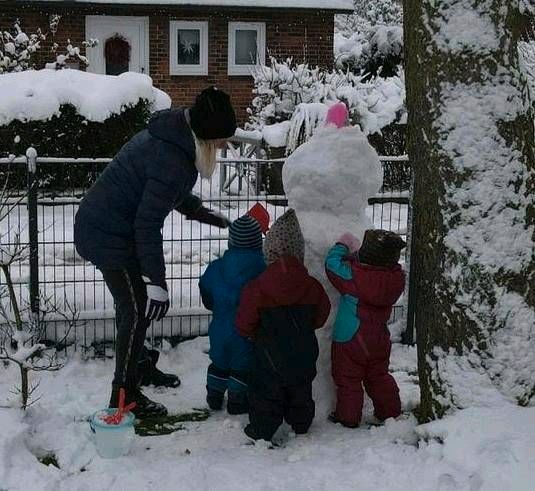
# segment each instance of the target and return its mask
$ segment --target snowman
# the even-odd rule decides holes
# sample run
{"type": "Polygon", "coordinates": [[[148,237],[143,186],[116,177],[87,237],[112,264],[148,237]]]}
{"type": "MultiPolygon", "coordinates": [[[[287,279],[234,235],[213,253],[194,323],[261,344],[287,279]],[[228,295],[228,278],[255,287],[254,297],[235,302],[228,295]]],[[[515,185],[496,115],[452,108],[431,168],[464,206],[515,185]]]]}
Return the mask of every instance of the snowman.
{"type": "Polygon", "coordinates": [[[359,128],[348,126],[348,110],[344,103],[335,103],[328,111],[325,125],[311,139],[296,150],[287,160],[283,168],[283,182],[290,207],[295,209],[301,225],[306,244],[306,264],[310,273],[321,281],[330,296],[332,306],[331,315],[324,329],[319,331],[320,356],[318,362],[318,376],[315,381],[314,390],[318,413],[325,416],[331,409],[334,399],[334,386],[331,379],[330,366],[331,329],[337,309],[339,295],[330,285],[324,272],[324,260],[329,249],[339,237],[348,232],[361,239],[366,229],[372,228],[372,224],[366,215],[367,200],[379,191],[382,185],[382,171],[378,155],[359,128]]]}

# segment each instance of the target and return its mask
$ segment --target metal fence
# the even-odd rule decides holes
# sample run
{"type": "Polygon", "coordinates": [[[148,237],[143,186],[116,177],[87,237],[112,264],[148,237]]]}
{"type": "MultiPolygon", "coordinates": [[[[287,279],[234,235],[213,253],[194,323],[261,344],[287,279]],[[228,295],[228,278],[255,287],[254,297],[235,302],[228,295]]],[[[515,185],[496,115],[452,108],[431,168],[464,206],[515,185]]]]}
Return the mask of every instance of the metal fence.
{"type": "MultiPolygon", "coordinates": [[[[0,227],[2,246],[10,246],[18,233],[21,241],[30,245],[30,258],[12,266],[12,273],[20,301],[35,310],[44,297],[60,309],[67,304],[79,310],[78,326],[67,333],[65,320],[51,313],[47,319],[45,339],[52,344],[61,340],[61,349],[76,349],[93,350],[97,355],[115,340],[113,301],[98,270],[76,254],[73,242],[74,218],[81,198],[111,159],[40,158],[30,152],[27,157],[0,159],[0,174],[5,175],[8,168],[17,183],[8,195],[15,205],[0,227]],[[27,185],[21,189],[24,179],[27,185]]],[[[227,244],[227,232],[187,220],[178,213],[171,213],[164,225],[164,250],[171,303],[169,314],[163,321],[152,325],[148,333],[153,342],[164,338],[172,342],[206,333],[210,315],[202,306],[197,287],[198,279],[209,262],[223,253],[227,244]]],[[[256,202],[264,203],[274,220],[286,210],[287,201],[283,194],[271,194],[262,180],[264,170],[282,165],[282,160],[257,159],[240,152],[236,152],[222,159],[211,181],[199,181],[194,190],[208,206],[219,210],[232,220],[243,214],[256,202]]],[[[392,230],[406,237],[408,226],[410,170],[406,157],[381,157],[385,183],[380,193],[371,199],[367,212],[375,227],[392,230]]],[[[394,319],[402,314],[403,306],[395,308],[394,319]]]]}

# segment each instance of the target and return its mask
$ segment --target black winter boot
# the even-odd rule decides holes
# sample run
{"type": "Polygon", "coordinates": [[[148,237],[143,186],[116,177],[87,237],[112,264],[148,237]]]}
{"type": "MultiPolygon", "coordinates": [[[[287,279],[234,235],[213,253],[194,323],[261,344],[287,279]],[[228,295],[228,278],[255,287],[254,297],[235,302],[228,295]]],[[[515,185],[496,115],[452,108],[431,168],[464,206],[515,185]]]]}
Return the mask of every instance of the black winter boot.
{"type": "Polygon", "coordinates": [[[251,424],[248,424],[244,429],[244,433],[250,438],[254,440],[258,440],[262,439],[251,424]]]}
{"type": "Polygon", "coordinates": [[[148,355],[138,363],[138,371],[140,375],[140,386],[146,386],[153,385],[157,387],[177,388],[182,384],[178,376],[160,371],[156,366],[160,353],[156,350],[147,350],[145,349],[143,354],[148,355]]]}
{"type": "Polygon", "coordinates": [[[215,390],[207,387],[207,395],[206,400],[208,405],[210,409],[215,410],[221,410],[222,408],[224,397],[224,393],[215,390]]]}
{"type": "Polygon", "coordinates": [[[134,392],[134,396],[130,402],[136,402],[136,408],[132,411],[137,418],[141,419],[153,417],[163,416],[167,416],[168,412],[164,405],[151,400],[146,396],[138,389],[134,392]]]}
{"type": "Polygon", "coordinates": [[[255,441],[262,440],[269,442],[274,446],[279,446],[279,444],[273,441],[273,435],[270,437],[265,436],[267,435],[262,435],[260,431],[256,429],[255,428],[252,424],[248,424],[244,429],[244,433],[250,438],[255,441]]]}
{"type": "Polygon", "coordinates": [[[247,392],[233,392],[229,391],[228,394],[227,410],[228,414],[233,415],[237,415],[244,414],[248,413],[249,409],[249,405],[248,401],[247,392]]]}
{"type": "MultiPolygon", "coordinates": [[[[125,404],[127,405],[135,401],[136,406],[132,411],[137,419],[142,419],[154,417],[166,416],[168,412],[164,405],[151,400],[138,389],[134,389],[130,390],[126,390],[126,399],[125,404]]],[[[119,388],[113,387],[110,399],[109,408],[118,408],[119,392],[119,388]]]]}

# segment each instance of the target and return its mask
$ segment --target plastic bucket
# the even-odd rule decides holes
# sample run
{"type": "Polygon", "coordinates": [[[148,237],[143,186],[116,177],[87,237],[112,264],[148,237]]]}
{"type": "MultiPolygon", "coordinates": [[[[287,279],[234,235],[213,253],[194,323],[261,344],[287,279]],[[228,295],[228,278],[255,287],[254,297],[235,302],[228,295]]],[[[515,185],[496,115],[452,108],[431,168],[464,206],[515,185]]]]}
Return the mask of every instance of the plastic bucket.
{"type": "Polygon", "coordinates": [[[135,436],[134,427],[135,415],[130,412],[125,415],[122,422],[117,425],[110,425],[104,422],[101,417],[106,415],[115,413],[116,409],[111,408],[98,411],[91,416],[90,425],[91,429],[94,434],[97,451],[102,458],[111,459],[120,457],[128,453],[135,436]]]}

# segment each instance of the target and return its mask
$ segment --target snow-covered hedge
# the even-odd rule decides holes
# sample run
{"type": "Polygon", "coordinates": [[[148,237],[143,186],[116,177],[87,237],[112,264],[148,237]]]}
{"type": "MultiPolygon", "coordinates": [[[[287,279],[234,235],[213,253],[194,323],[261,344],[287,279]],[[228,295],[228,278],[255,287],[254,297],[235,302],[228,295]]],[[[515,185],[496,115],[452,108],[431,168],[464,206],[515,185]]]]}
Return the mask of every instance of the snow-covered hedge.
{"type": "Polygon", "coordinates": [[[317,127],[323,123],[328,106],[334,102],[342,100],[348,106],[352,123],[361,127],[364,133],[368,135],[380,133],[381,129],[404,118],[405,87],[401,75],[387,78],[375,77],[367,79],[348,72],[334,71],[329,72],[318,68],[311,68],[306,64],[296,64],[290,59],[280,63],[272,57],[269,66],[259,66],[254,73],[255,85],[254,92],[255,96],[250,109],[250,129],[261,131],[267,144],[273,147],[279,147],[283,141],[289,153],[312,135],[317,127]]]}
{"type": "Polygon", "coordinates": [[[369,73],[373,75],[380,74],[385,78],[396,74],[399,66],[403,61],[403,33],[402,29],[403,19],[402,4],[401,0],[354,0],[355,10],[353,14],[337,16],[335,22],[335,58],[338,68],[352,71],[357,74],[369,73]]]}
{"type": "Polygon", "coordinates": [[[76,70],[53,70],[43,69],[0,75],[0,154],[24,154],[27,146],[34,146],[41,156],[98,157],[113,156],[130,137],[145,126],[151,111],[169,107],[171,102],[167,95],[153,87],[149,76],[133,73],[126,73],[116,77],[88,73],[76,70]]]}
{"type": "Polygon", "coordinates": [[[370,27],[382,25],[391,26],[396,25],[401,26],[403,23],[403,17],[402,0],[354,0],[354,12],[351,14],[342,14],[335,16],[335,28],[336,32],[348,37],[357,32],[366,32],[370,27]]]}
{"type": "Polygon", "coordinates": [[[364,32],[356,32],[348,36],[339,33],[335,34],[334,43],[336,66],[341,69],[348,70],[358,74],[380,75],[384,77],[389,77],[395,75],[403,61],[403,30],[401,26],[387,26],[381,25],[372,27],[364,32]]]}

